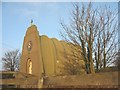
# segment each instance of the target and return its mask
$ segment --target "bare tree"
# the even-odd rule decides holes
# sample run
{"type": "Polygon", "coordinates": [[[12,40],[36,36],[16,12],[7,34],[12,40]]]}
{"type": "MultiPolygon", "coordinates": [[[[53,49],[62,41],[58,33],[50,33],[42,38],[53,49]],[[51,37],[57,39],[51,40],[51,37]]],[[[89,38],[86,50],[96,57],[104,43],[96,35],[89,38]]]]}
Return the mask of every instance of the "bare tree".
{"type": "Polygon", "coordinates": [[[96,69],[106,68],[108,66],[112,64],[113,64],[116,59],[118,51],[118,40],[117,36],[118,28],[118,22],[116,16],[117,18],[117,12],[115,9],[114,11],[109,8],[110,7],[105,6],[105,8],[100,10],[99,9],[98,16],[98,30],[96,38],[95,36],[96,41],[94,43],[95,48],[94,49],[96,64],[96,69]]]}
{"type": "Polygon", "coordinates": [[[19,65],[21,54],[19,51],[20,50],[13,50],[15,51],[10,51],[6,52],[2,58],[3,66],[4,69],[8,71],[14,71],[19,70],[19,65]]]}
{"type": "Polygon", "coordinates": [[[103,67],[105,68],[105,67],[113,62],[116,57],[116,55],[117,47],[116,49],[117,43],[116,36],[116,32],[118,28],[117,27],[117,22],[115,18],[117,14],[117,13],[110,11],[110,7],[108,10],[107,6],[104,10],[100,9],[93,9],[92,6],[91,1],[86,8],[83,3],[82,8],[77,4],[73,4],[74,8],[72,11],[72,15],[70,19],[71,20],[69,24],[67,26],[62,20],[61,25],[63,29],[64,30],[60,32],[61,35],[65,41],[70,42],[78,46],[81,46],[82,48],[82,56],[85,63],[86,71],[88,73],[95,73],[95,68],[99,69],[103,67]],[[97,62],[94,62],[95,61],[97,62]],[[95,67],[96,65],[96,68],[95,67]]]}
{"type": "Polygon", "coordinates": [[[120,51],[119,51],[116,59],[114,63],[114,65],[118,67],[119,71],[120,69],[120,51]]]}
{"type": "Polygon", "coordinates": [[[74,75],[78,75],[86,73],[85,72],[85,65],[83,59],[81,54],[80,56],[81,48],[81,47],[77,45],[69,43],[68,42],[69,48],[72,48],[68,50],[70,51],[66,52],[65,49],[63,53],[62,51],[63,57],[64,55],[65,61],[63,62],[63,66],[64,67],[60,68],[64,70],[62,72],[65,74],[74,75]]]}

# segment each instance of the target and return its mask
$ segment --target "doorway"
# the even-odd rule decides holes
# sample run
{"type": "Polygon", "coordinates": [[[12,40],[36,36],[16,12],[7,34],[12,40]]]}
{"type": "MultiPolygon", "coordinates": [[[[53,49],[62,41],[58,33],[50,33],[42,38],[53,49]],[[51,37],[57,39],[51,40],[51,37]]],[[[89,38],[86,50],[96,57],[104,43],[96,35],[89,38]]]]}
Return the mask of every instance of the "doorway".
{"type": "Polygon", "coordinates": [[[30,74],[32,74],[32,63],[31,59],[28,59],[27,64],[27,72],[30,74]]]}

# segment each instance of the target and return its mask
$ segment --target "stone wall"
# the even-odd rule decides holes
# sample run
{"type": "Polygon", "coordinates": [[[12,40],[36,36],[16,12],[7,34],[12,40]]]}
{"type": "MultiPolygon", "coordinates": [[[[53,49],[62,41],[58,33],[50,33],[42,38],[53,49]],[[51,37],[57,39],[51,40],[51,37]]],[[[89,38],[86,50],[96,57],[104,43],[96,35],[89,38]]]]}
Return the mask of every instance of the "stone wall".
{"type": "Polygon", "coordinates": [[[93,74],[94,75],[90,74],[86,75],[85,73],[85,75],[75,76],[64,76],[48,77],[46,78],[44,83],[44,87],[47,88],[94,88],[98,87],[107,88],[117,88],[118,86],[118,73],[117,71],[115,72],[108,72],[93,74]]]}
{"type": "Polygon", "coordinates": [[[0,73],[2,76],[1,80],[2,82],[1,81],[0,85],[5,86],[2,88],[10,88],[12,86],[14,88],[38,88],[39,87],[38,82],[40,85],[39,80],[40,79],[36,76],[24,73],[18,72],[14,72],[8,71],[6,72],[0,72],[0,73]]]}

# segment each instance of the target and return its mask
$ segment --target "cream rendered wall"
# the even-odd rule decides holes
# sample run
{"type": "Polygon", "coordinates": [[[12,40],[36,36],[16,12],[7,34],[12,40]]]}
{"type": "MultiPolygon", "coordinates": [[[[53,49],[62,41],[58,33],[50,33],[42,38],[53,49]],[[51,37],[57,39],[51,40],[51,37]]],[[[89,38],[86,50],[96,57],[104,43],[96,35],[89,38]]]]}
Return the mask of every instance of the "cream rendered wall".
{"type": "Polygon", "coordinates": [[[62,74],[62,70],[61,69],[63,64],[64,58],[64,48],[60,41],[59,41],[56,39],[52,38],[52,40],[54,44],[56,52],[56,61],[55,59],[56,72],[57,75],[62,74]]]}
{"type": "Polygon", "coordinates": [[[54,71],[55,68],[54,63],[54,54],[53,47],[54,49],[52,42],[51,41],[47,36],[43,35],[40,37],[40,39],[41,49],[43,62],[45,71],[45,75],[54,75],[55,74],[54,71]]]}
{"type": "Polygon", "coordinates": [[[28,73],[27,68],[28,68],[26,64],[27,64],[27,60],[30,58],[32,62],[32,74],[40,77],[43,72],[43,63],[42,65],[43,62],[42,61],[40,48],[39,33],[37,30],[37,27],[34,25],[30,26],[27,30],[26,35],[25,35],[23,44],[22,55],[20,63],[20,72],[28,73]],[[32,43],[32,48],[29,52],[27,49],[27,46],[29,41],[33,42],[32,43]]]}
{"type": "MultiPolygon", "coordinates": [[[[43,73],[48,76],[55,75],[59,75],[63,74],[62,67],[64,66],[63,64],[64,62],[70,60],[65,57],[66,54],[68,58],[72,56],[72,51],[73,51],[77,53],[74,49],[70,43],[69,44],[64,41],[59,41],[55,38],[49,38],[46,36],[45,35],[39,36],[39,33],[36,26],[34,25],[33,25],[31,26],[27,29],[26,34],[24,38],[22,53],[20,69],[21,72],[28,73],[27,68],[28,68],[27,65],[27,60],[30,59],[31,59],[32,63],[32,74],[40,77],[44,74],[43,73]],[[27,49],[27,46],[29,41],[33,42],[32,43],[32,48],[29,52],[27,49]]],[[[83,64],[84,64],[84,62],[80,60],[80,63],[83,64]]],[[[75,55],[81,56],[79,54],[79,53],[75,55]]]]}

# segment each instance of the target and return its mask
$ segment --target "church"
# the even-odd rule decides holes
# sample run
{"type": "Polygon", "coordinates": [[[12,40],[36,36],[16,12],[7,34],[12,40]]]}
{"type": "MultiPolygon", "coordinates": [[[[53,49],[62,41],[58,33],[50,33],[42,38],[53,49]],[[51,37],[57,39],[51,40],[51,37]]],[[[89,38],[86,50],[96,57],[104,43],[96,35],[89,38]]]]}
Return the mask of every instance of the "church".
{"type": "MultiPolygon", "coordinates": [[[[20,62],[20,72],[21,72],[34,75],[40,77],[44,75],[45,76],[51,76],[58,75],[62,75],[63,73],[62,67],[64,67],[64,64],[62,63],[69,60],[64,56],[66,55],[67,57],[71,57],[72,49],[73,49],[72,44],[68,43],[64,41],[60,41],[55,38],[50,38],[45,35],[39,35],[39,31],[37,30],[37,26],[35,25],[31,25],[27,30],[24,39],[22,50],[22,56],[20,62]]],[[[84,62],[81,58],[80,63],[84,65],[84,62]]],[[[75,54],[76,55],[82,57],[82,56],[75,53],[76,51],[74,52],[75,54]]],[[[80,49],[79,51],[81,51],[80,49]]]]}
{"type": "MultiPolygon", "coordinates": [[[[13,72],[9,71],[5,72],[1,72],[0,73],[2,73],[2,78],[0,78],[3,81],[0,84],[2,87],[3,88],[29,88],[27,89],[34,88],[62,88],[60,89],[67,88],[102,88],[100,87],[107,88],[118,88],[118,71],[111,72],[107,72],[92,74],[84,74],[86,73],[79,75],[69,75],[65,72],[64,71],[64,67],[68,67],[68,66],[72,67],[77,64],[74,63],[78,61],[79,65],[85,66],[82,57],[82,55],[79,55],[82,53],[81,50],[80,46],[75,45],[71,43],[64,41],[57,40],[56,38],[50,38],[44,35],[39,35],[39,33],[36,25],[31,25],[27,30],[24,38],[22,50],[22,54],[20,62],[20,71],[18,72],[13,72]],[[69,62],[66,64],[63,63],[67,61],[69,62]],[[72,59],[75,62],[71,62],[72,59]],[[74,64],[69,64],[69,63],[73,63],[74,64]]],[[[83,72],[81,73],[85,72],[85,69],[83,68],[76,68],[74,69],[79,69],[83,72]]]]}

